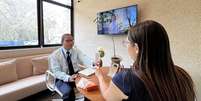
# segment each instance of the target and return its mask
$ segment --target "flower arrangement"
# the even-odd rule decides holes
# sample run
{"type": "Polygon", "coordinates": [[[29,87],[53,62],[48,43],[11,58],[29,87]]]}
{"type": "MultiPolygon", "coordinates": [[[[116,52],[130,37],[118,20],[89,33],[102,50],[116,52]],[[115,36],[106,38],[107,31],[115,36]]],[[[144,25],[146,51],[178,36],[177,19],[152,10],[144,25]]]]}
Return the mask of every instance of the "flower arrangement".
{"type": "Polygon", "coordinates": [[[95,65],[99,67],[102,67],[103,63],[102,59],[105,55],[105,52],[103,48],[102,47],[98,47],[97,50],[96,54],[95,55],[95,65]]]}
{"type": "Polygon", "coordinates": [[[99,57],[102,58],[105,56],[105,52],[103,47],[98,47],[97,51],[98,50],[99,57]]]}

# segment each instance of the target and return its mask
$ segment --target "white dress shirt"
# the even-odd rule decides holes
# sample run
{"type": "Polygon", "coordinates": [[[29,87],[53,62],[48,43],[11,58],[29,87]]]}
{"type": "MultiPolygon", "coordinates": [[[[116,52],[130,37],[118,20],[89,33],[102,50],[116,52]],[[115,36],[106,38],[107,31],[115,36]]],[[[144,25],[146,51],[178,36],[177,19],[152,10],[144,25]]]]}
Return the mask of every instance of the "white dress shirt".
{"type": "Polygon", "coordinates": [[[67,61],[67,56],[66,52],[69,51],[71,56],[71,59],[73,66],[75,72],[79,71],[81,69],[79,65],[84,65],[86,67],[92,67],[93,63],[93,60],[86,55],[81,52],[78,48],[73,47],[72,49],[68,50],[67,50],[63,47],[62,47],[58,49],[52,53],[49,57],[49,68],[52,73],[57,77],[55,78],[65,81],[69,81],[70,76],[69,74],[68,76],[69,72],[67,61]]]}

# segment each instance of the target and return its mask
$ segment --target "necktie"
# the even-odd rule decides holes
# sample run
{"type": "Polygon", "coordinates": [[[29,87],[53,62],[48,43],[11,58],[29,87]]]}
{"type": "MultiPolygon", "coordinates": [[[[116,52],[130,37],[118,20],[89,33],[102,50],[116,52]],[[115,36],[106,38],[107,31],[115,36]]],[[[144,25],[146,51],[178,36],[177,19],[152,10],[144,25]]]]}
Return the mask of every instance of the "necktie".
{"type": "Polygon", "coordinates": [[[69,51],[67,51],[67,62],[69,70],[69,75],[73,75],[74,73],[73,64],[72,66],[71,56],[69,51]]]}

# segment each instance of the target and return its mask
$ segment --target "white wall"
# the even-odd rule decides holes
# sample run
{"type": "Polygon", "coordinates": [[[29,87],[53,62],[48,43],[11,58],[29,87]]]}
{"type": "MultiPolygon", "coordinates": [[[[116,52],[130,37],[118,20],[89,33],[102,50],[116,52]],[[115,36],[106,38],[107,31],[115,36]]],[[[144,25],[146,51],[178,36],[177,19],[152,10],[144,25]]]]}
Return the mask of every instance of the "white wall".
{"type": "MultiPolygon", "coordinates": [[[[81,3],[75,3],[75,35],[76,45],[89,55],[93,57],[97,48],[98,47],[102,47],[105,49],[106,53],[104,59],[103,57],[104,65],[110,65],[110,59],[112,55],[113,57],[113,49],[112,40],[111,36],[97,35],[97,24],[92,21],[96,18],[96,15],[98,12],[119,7],[127,6],[129,4],[126,2],[119,2],[112,5],[110,4],[112,0],[82,0],[81,3]]],[[[122,42],[125,38],[126,40],[126,35],[122,35],[124,36],[115,36],[114,38],[116,45],[116,54],[123,57],[123,63],[128,65],[126,66],[127,68],[129,64],[132,63],[129,58],[127,54],[127,50],[126,47],[123,47],[122,42]]]]}
{"type": "MultiPolygon", "coordinates": [[[[144,21],[142,20],[150,19],[158,21],[163,24],[167,31],[169,35],[172,53],[173,58],[175,63],[180,66],[187,70],[191,75],[195,81],[196,86],[198,91],[199,89],[198,97],[201,101],[201,0],[142,0],[81,0],[80,3],[75,2],[75,38],[77,46],[90,56],[94,56],[97,47],[100,46],[104,47],[106,51],[106,55],[104,59],[104,65],[110,65],[110,58],[113,54],[111,36],[105,36],[97,35],[97,25],[92,21],[95,19],[98,12],[126,6],[136,4],[138,4],[139,14],[139,21],[144,21]]],[[[127,67],[131,62],[127,54],[126,48],[122,46],[121,41],[127,37],[125,36],[120,36],[115,38],[117,46],[117,54],[123,57],[123,62],[127,67]]]]}

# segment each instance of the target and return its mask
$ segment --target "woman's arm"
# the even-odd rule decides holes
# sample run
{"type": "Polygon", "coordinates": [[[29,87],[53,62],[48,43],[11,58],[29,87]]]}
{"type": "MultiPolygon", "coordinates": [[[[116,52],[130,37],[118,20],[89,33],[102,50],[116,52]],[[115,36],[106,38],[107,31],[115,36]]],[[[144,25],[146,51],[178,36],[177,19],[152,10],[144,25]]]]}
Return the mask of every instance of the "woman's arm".
{"type": "Polygon", "coordinates": [[[111,80],[110,84],[106,83],[106,82],[102,74],[102,71],[99,69],[96,70],[96,75],[99,81],[100,90],[103,97],[106,101],[120,101],[124,99],[127,99],[128,97],[114,84],[111,80]]]}
{"type": "Polygon", "coordinates": [[[109,85],[110,84],[106,83],[105,78],[104,80],[103,76],[99,76],[98,79],[100,87],[100,89],[101,93],[104,98],[107,98],[107,94],[109,85]]]}

